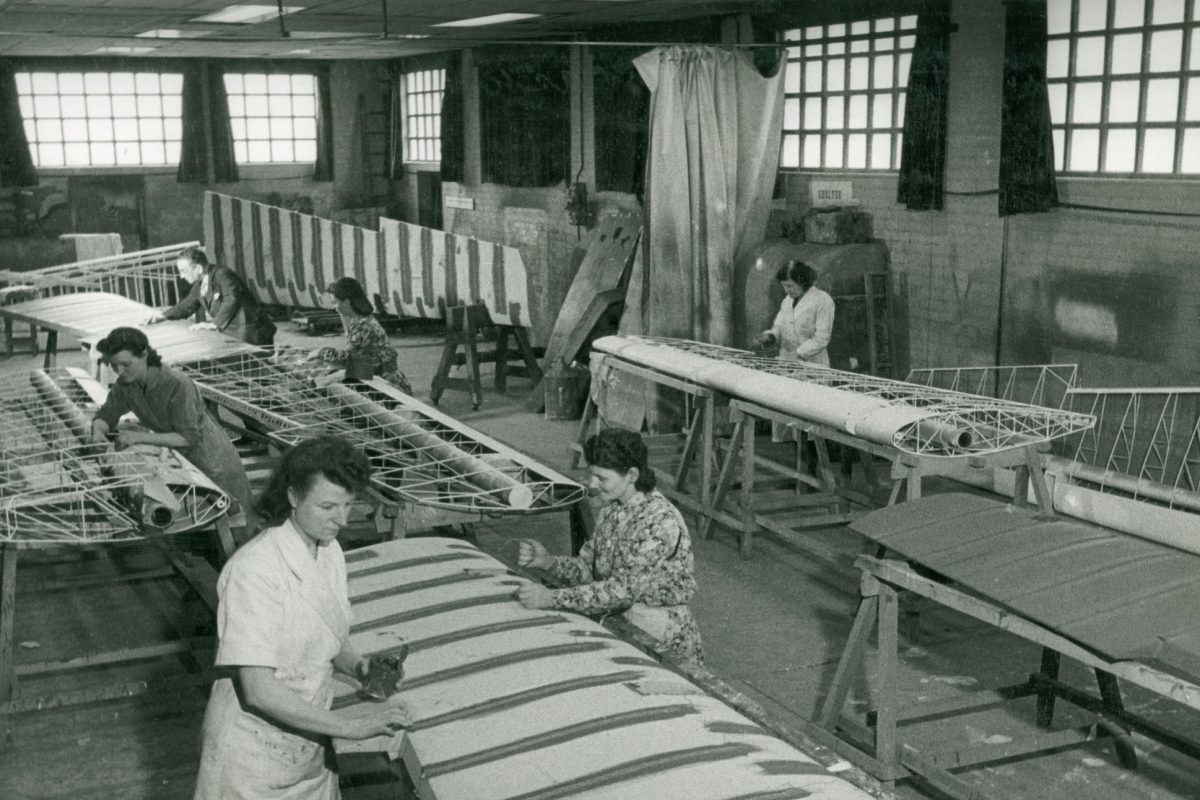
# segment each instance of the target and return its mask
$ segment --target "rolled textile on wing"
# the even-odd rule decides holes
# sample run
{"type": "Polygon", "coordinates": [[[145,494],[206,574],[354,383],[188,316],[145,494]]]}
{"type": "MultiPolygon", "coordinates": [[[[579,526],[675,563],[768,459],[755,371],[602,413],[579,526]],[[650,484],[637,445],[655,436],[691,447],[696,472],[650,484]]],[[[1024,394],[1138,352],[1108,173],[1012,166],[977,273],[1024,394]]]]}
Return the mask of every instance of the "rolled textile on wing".
{"type": "Polygon", "coordinates": [[[386,431],[427,454],[432,459],[444,464],[464,480],[489,493],[500,497],[512,508],[522,509],[531,508],[534,499],[532,489],[493,466],[451,444],[419,424],[420,415],[400,409],[389,409],[342,384],[329,384],[325,389],[346,406],[367,417],[386,431]]]}

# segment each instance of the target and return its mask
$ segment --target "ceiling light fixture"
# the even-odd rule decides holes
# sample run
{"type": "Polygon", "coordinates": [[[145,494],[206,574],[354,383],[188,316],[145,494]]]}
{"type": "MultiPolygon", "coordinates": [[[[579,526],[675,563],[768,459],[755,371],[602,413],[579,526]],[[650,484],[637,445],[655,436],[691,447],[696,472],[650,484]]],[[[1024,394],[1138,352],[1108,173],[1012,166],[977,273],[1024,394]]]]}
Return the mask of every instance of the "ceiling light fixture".
{"type": "Polygon", "coordinates": [[[131,46],[105,46],[89,52],[87,55],[142,55],[150,53],[159,48],[153,47],[131,46]]]}
{"type": "Polygon", "coordinates": [[[297,13],[305,8],[300,6],[266,5],[248,4],[250,5],[232,5],[215,12],[189,20],[190,22],[236,24],[254,24],[266,21],[286,14],[297,13]]]}
{"type": "Polygon", "coordinates": [[[216,32],[215,31],[207,30],[156,29],[143,32],[135,35],[140,38],[181,39],[199,38],[216,32]]]}
{"type": "Polygon", "coordinates": [[[474,27],[492,25],[544,16],[542,14],[522,13],[500,13],[486,16],[434,24],[434,27],[474,27]]]}

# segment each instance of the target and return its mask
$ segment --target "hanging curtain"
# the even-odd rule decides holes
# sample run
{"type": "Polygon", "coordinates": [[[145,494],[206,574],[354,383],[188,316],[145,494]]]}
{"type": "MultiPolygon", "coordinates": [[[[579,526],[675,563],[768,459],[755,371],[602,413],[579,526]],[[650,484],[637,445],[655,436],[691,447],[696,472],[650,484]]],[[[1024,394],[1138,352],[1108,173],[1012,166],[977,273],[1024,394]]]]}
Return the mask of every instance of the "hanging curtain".
{"type": "Polygon", "coordinates": [[[641,291],[642,309],[627,309],[627,313],[641,313],[641,328],[646,334],[687,338],[724,345],[733,345],[734,264],[764,238],[776,176],[781,138],[783,99],[783,71],[777,68],[774,76],[765,79],[745,53],[708,46],[659,47],[634,61],[651,94],[650,139],[646,191],[647,220],[641,291]]]}
{"type": "Polygon", "coordinates": [[[334,179],[333,148],[333,125],[332,102],[329,71],[327,67],[320,67],[316,73],[317,95],[317,155],[312,180],[320,182],[328,182],[334,179]]]}
{"type": "Polygon", "coordinates": [[[911,210],[939,210],[943,207],[948,103],[948,62],[950,31],[949,7],[943,0],[935,0],[924,5],[919,12],[916,35],[907,89],[897,199],[911,210]]]}
{"type": "Polygon", "coordinates": [[[999,215],[1004,216],[1015,213],[1042,212],[1055,208],[1058,201],[1056,184],[1052,132],[1046,78],[1047,20],[1045,0],[1007,0],[1006,19],[999,180],[999,215]]]}
{"type": "Polygon", "coordinates": [[[480,123],[482,179],[487,182],[523,187],[548,186],[568,181],[570,142],[569,111],[569,64],[567,48],[542,48],[531,54],[528,50],[482,51],[477,58],[480,92],[480,123]]]}
{"type": "Polygon", "coordinates": [[[403,84],[405,73],[403,62],[392,62],[389,66],[389,124],[386,160],[388,180],[399,180],[405,173],[403,139],[404,133],[403,84]]]}
{"type": "Polygon", "coordinates": [[[602,113],[594,113],[595,171],[597,191],[608,190],[643,195],[646,157],[649,139],[650,94],[632,60],[646,50],[642,49],[611,47],[595,47],[593,51],[593,107],[602,113]]]}
{"type": "Polygon", "coordinates": [[[13,69],[9,63],[0,61],[0,186],[11,187],[34,186],[38,184],[38,178],[25,133],[13,69]]]}
{"type": "Polygon", "coordinates": [[[182,135],[180,159],[176,180],[181,183],[231,183],[238,181],[238,171],[234,154],[233,139],[223,71],[214,65],[194,61],[185,68],[182,95],[182,135]]]}
{"type": "Polygon", "coordinates": [[[464,100],[462,58],[462,53],[453,53],[447,59],[445,75],[445,82],[441,110],[441,179],[445,182],[464,182],[464,100]]]}

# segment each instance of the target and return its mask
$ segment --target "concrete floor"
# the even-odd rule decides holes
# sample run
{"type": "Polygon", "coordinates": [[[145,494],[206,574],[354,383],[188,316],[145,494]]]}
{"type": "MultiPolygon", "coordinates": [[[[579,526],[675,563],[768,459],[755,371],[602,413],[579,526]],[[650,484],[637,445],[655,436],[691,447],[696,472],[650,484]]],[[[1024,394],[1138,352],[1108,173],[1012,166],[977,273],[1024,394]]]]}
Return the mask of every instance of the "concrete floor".
{"type": "MultiPolygon", "coordinates": [[[[858,599],[856,575],[826,567],[789,543],[762,535],[750,560],[740,559],[733,535],[720,530],[712,540],[695,542],[700,590],[694,602],[711,672],[758,703],[779,723],[798,729],[820,703],[847,636],[858,599]]],[[[11,718],[7,739],[0,744],[0,799],[17,800],[40,798],[190,798],[205,689],[183,689],[169,702],[116,701],[69,711],[46,711],[11,718]]],[[[1135,736],[1142,765],[1134,772],[1118,767],[1111,747],[1104,743],[970,770],[962,774],[971,784],[995,797],[1018,800],[1200,798],[1200,773],[1195,762],[1135,736]]],[[[1018,639],[944,609],[922,607],[919,629],[902,635],[900,689],[905,701],[933,699],[1016,682],[1037,668],[1038,650],[1018,639]]],[[[440,404],[444,411],[566,473],[577,422],[547,420],[525,409],[528,382],[513,378],[504,397],[489,387],[480,410],[473,411],[466,393],[448,392],[440,404]]],[[[1031,728],[1031,704],[1018,702],[1000,710],[928,726],[920,732],[922,740],[968,742],[1001,741],[1031,728]]],[[[570,547],[564,514],[501,520],[476,526],[478,544],[504,561],[515,560],[514,537],[535,535],[559,553],[570,547]]],[[[440,352],[440,339],[427,335],[395,336],[402,367],[420,394],[426,392],[440,352]]],[[[1127,691],[1127,705],[1183,733],[1200,739],[1200,715],[1163,699],[1127,691]]],[[[400,796],[397,786],[349,787],[346,800],[400,796]]],[[[21,355],[0,360],[0,375],[40,367],[40,357],[21,355]]],[[[284,323],[280,342],[314,347],[332,343],[300,335],[284,323]]],[[[820,533],[851,553],[862,543],[842,528],[820,533]]],[[[866,706],[871,696],[870,674],[861,678],[850,702],[866,706]]],[[[899,798],[936,797],[933,792],[902,783],[895,791],[899,798]]],[[[71,342],[63,342],[60,364],[82,363],[71,342]]],[[[1085,687],[1088,674],[1064,661],[1064,677],[1075,677],[1085,687]]],[[[18,640],[22,639],[22,608],[18,605],[18,640]]]]}

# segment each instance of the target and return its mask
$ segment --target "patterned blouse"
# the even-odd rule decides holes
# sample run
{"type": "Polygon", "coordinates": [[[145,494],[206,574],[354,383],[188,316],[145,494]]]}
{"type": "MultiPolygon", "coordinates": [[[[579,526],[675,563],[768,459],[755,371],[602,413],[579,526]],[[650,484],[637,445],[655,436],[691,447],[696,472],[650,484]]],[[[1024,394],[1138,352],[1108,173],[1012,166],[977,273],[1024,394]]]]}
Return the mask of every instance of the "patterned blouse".
{"type": "Polygon", "coordinates": [[[373,375],[388,381],[407,394],[412,394],[412,388],[405,375],[399,371],[396,351],[390,345],[386,333],[378,321],[372,316],[358,317],[350,322],[347,329],[347,347],[344,351],[333,347],[320,348],[316,357],[336,367],[347,368],[354,362],[373,365],[373,375]]]}
{"type": "Polygon", "coordinates": [[[554,556],[546,570],[568,586],[552,590],[555,607],[595,616],[625,612],[636,604],[665,610],[668,621],[665,631],[657,635],[664,654],[685,666],[700,667],[703,661],[699,632],[688,604],[696,590],[693,553],[686,525],[678,509],[656,490],[646,494],[637,491],[628,502],[610,502],[601,509],[594,536],[584,544],[578,556],[554,556]]]}

